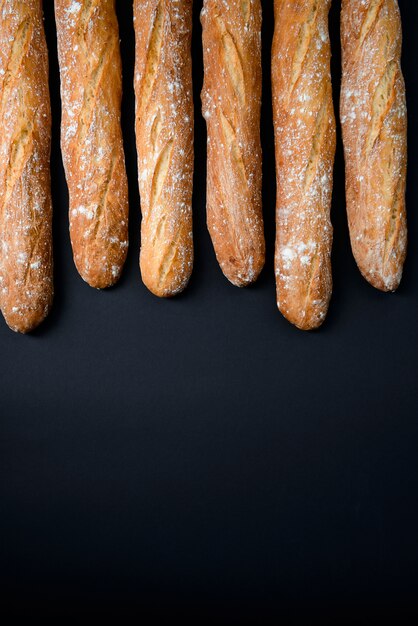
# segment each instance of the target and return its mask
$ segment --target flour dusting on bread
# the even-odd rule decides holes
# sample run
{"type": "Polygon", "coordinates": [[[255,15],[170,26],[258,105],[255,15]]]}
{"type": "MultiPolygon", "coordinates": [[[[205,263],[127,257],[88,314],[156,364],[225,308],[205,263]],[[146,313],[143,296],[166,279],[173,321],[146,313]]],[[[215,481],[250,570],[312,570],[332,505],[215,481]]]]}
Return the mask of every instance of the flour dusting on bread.
{"type": "Polygon", "coordinates": [[[52,258],[52,213],[50,179],[51,115],[48,82],[48,57],[43,25],[42,7],[40,0],[29,0],[25,3],[11,0],[0,5],[0,118],[1,126],[0,161],[0,307],[8,325],[15,331],[28,332],[37,326],[46,316],[51,306],[53,294],[52,258]]]}
{"type": "Polygon", "coordinates": [[[81,276],[93,287],[104,288],[112,285],[119,279],[126,256],[128,244],[128,191],[120,121],[121,111],[122,80],[118,25],[113,0],[55,0],[61,83],[62,115],[61,144],[70,202],[70,231],[75,263],[81,276]]]}

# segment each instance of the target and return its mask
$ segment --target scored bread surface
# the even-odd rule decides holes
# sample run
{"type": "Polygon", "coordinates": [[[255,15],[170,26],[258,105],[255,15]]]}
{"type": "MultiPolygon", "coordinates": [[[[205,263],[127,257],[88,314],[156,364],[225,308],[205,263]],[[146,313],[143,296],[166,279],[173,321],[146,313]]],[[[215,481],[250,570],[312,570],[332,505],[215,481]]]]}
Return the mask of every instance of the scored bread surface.
{"type": "Polygon", "coordinates": [[[255,281],[264,265],[265,251],[262,210],[262,154],[260,138],[261,89],[262,83],[261,52],[261,0],[204,0],[201,16],[203,35],[204,80],[202,95],[202,111],[207,124],[207,222],[217,258],[223,272],[232,283],[238,286],[245,286],[255,281]]]}
{"type": "Polygon", "coordinates": [[[332,291],[331,257],[332,231],[330,215],[336,136],[330,69],[330,44],[328,28],[330,1],[304,0],[275,0],[275,28],[272,53],[273,118],[275,132],[277,189],[275,266],[278,306],[283,315],[300,329],[308,330],[320,326],[325,319],[332,291]]]}
{"type": "Polygon", "coordinates": [[[11,329],[24,333],[33,329],[45,318],[51,306],[53,293],[52,242],[52,215],[50,174],[51,115],[48,82],[48,57],[43,25],[42,0],[0,0],[0,124],[1,128],[0,145],[0,307],[7,323],[11,329]]]}
{"type": "Polygon", "coordinates": [[[352,250],[361,273],[375,287],[384,291],[394,291],[400,283],[406,253],[407,233],[405,198],[407,155],[407,126],[405,88],[400,62],[402,39],[401,20],[397,0],[343,0],[341,18],[343,72],[340,107],[346,166],[346,202],[352,250]]]}
{"type": "Polygon", "coordinates": [[[134,81],[136,100],[136,133],[139,186],[142,214],[140,264],[142,279],[149,290],[159,297],[173,296],[184,289],[190,278],[193,262],[192,209],[193,163],[193,127],[194,119],[193,104],[191,50],[192,20],[192,0],[134,0],[134,20],[136,44],[135,77],[134,81]]]}
{"type": "Polygon", "coordinates": [[[122,76],[118,27],[114,0],[55,0],[55,9],[61,82],[62,117],[61,136],[62,153],[69,194],[69,210],[70,232],[75,264],[82,278],[93,287],[104,288],[112,285],[119,279],[126,256],[128,245],[128,191],[120,120],[121,114],[122,76]]]}

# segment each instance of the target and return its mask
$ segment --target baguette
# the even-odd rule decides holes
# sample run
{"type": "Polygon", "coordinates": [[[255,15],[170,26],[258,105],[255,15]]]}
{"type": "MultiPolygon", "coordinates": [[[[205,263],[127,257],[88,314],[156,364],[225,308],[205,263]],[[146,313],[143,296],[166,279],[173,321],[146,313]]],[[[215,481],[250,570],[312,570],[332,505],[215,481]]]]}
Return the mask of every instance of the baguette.
{"type": "Polygon", "coordinates": [[[172,2],[165,0],[134,0],[134,20],[136,43],[135,76],[134,82],[136,98],[136,133],[139,185],[142,212],[140,265],[143,282],[151,292],[160,297],[171,297],[183,290],[189,281],[193,263],[192,209],[193,167],[193,103],[191,61],[192,0],[179,0],[172,2]]]}
{"type": "Polygon", "coordinates": [[[94,288],[105,288],[111,286],[118,280],[126,257],[128,244],[128,191],[120,121],[122,86],[118,25],[113,0],[55,0],[55,9],[61,82],[62,115],[61,146],[69,194],[70,235],[76,267],[84,280],[94,288]]]}
{"type": "Polygon", "coordinates": [[[343,0],[341,18],[343,72],[340,108],[346,167],[346,196],[348,220],[352,250],[361,273],[372,286],[384,291],[394,291],[400,283],[406,253],[407,233],[405,198],[407,155],[407,127],[405,89],[400,63],[402,38],[400,15],[397,0],[343,0]]]}
{"type": "Polygon", "coordinates": [[[201,16],[203,35],[204,81],[202,93],[202,109],[207,125],[207,222],[217,258],[224,275],[236,286],[246,286],[256,280],[264,265],[265,255],[262,209],[262,155],[260,137],[260,122],[262,75],[261,62],[261,0],[232,0],[226,4],[220,0],[204,0],[201,16]]]}
{"type": "Polygon", "coordinates": [[[272,52],[273,117],[275,136],[277,190],[275,266],[278,308],[291,323],[304,330],[316,329],[325,319],[332,291],[331,257],[332,231],[330,216],[334,160],[336,143],[336,128],[332,97],[330,69],[330,45],[328,29],[328,15],[331,1],[303,0],[275,0],[275,27],[272,52]]]}
{"type": "Polygon", "coordinates": [[[0,151],[0,307],[7,323],[12,330],[24,333],[34,329],[46,316],[52,303],[53,292],[52,241],[52,214],[50,172],[51,119],[48,79],[48,57],[43,25],[42,0],[3,0],[0,4],[0,122],[1,128],[0,151]]]}

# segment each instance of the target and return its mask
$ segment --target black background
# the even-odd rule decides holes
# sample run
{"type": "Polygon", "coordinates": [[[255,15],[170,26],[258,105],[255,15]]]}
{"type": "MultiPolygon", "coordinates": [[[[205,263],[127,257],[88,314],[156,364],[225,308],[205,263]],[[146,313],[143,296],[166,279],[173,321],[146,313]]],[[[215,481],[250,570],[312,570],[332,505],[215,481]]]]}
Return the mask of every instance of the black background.
{"type": "MultiPolygon", "coordinates": [[[[344,202],[343,158],[340,138],[337,152],[332,216],[335,229],[333,253],[334,292],[328,318],[320,331],[306,334],[290,326],[276,309],[273,268],[275,181],[269,74],[274,2],[264,1],[263,45],[264,81],[262,135],[264,154],[264,207],[267,248],[267,264],[256,286],[241,291],[228,283],[217,265],[205,223],[205,126],[200,114],[202,75],[200,1],[195,1],[193,50],[196,117],[196,151],[194,204],[195,270],[185,294],[170,301],[159,301],[142,286],[137,262],[140,224],[134,133],[133,65],[134,45],[131,2],[118,2],[124,73],[123,127],[130,188],[130,249],[123,277],[117,287],[102,293],[89,288],[75,272],[68,235],[67,194],[59,149],[60,100],[53,5],[49,0],[44,3],[50,59],[53,136],[52,167],[54,204],[55,304],[47,321],[30,336],[18,336],[0,324],[1,490],[1,612],[29,616],[78,616],[172,620],[179,614],[197,624],[211,616],[214,623],[271,623],[331,624],[418,623],[418,323],[418,238],[416,168],[418,162],[417,1],[400,1],[404,25],[403,67],[407,84],[409,113],[409,253],[401,287],[396,294],[382,294],[370,287],[359,274],[350,252],[344,202]]],[[[331,8],[332,65],[336,107],[339,87],[339,1],[331,8]]]]}

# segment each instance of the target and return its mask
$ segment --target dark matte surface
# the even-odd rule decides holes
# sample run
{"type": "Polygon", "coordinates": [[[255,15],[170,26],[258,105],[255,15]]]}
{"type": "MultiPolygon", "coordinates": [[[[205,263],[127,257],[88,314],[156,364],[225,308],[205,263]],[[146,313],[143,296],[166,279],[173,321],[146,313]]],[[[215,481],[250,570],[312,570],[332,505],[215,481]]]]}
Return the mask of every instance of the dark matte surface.
{"type": "MultiPolygon", "coordinates": [[[[418,164],[417,1],[400,1],[404,22],[404,67],[409,99],[409,253],[401,288],[395,296],[375,292],[361,277],[350,254],[344,203],[342,150],[339,142],[333,207],[334,239],[334,293],[328,319],[321,330],[307,335],[291,327],[276,310],[273,271],[274,217],[274,166],[270,104],[269,59],[273,23],[272,2],[264,2],[264,103],[263,107],[264,199],[268,258],[258,285],[243,291],[229,285],[217,266],[205,224],[205,128],[199,113],[202,66],[198,13],[202,1],[195,2],[194,69],[196,108],[196,167],[194,204],[196,257],[194,276],[185,294],[172,301],[159,301],[142,286],[138,269],[139,213],[133,126],[133,39],[131,2],[118,2],[124,67],[124,128],[131,203],[130,251],[123,277],[118,287],[103,293],[92,290],[78,276],[72,262],[67,219],[67,197],[59,149],[59,90],[52,2],[45,3],[47,35],[51,54],[51,83],[54,120],[53,172],[56,298],[51,316],[33,336],[17,336],[0,323],[1,586],[5,596],[0,613],[11,610],[14,615],[138,617],[152,611],[155,621],[165,615],[170,623],[179,612],[199,623],[210,614],[216,623],[281,623],[280,618],[306,624],[418,623],[418,365],[418,268],[415,170],[418,164]]],[[[340,58],[338,36],[339,1],[331,11],[334,87],[338,95],[340,58]]]]}

